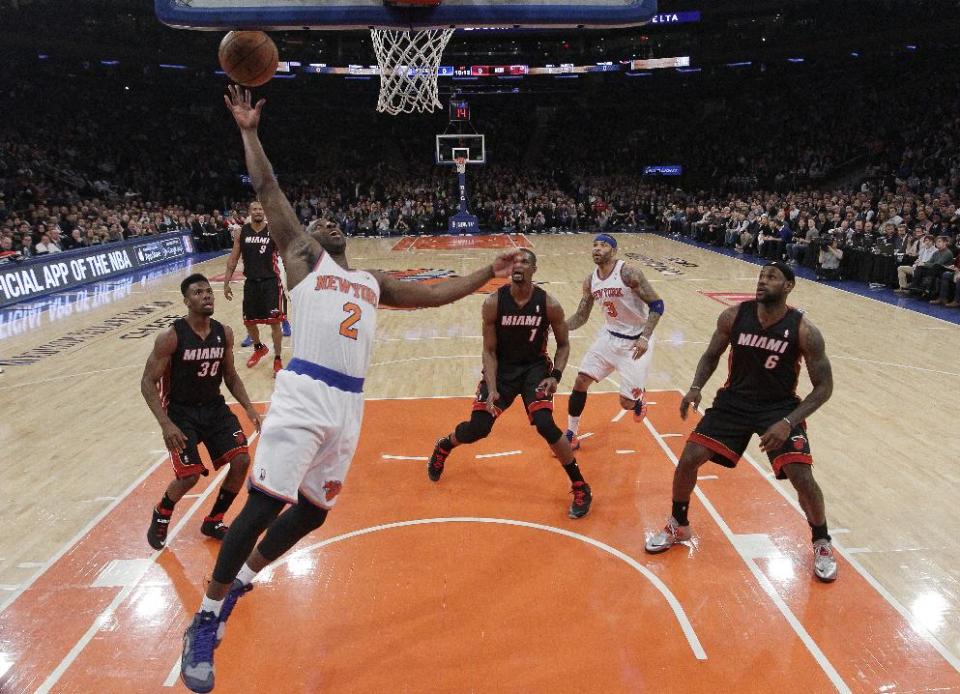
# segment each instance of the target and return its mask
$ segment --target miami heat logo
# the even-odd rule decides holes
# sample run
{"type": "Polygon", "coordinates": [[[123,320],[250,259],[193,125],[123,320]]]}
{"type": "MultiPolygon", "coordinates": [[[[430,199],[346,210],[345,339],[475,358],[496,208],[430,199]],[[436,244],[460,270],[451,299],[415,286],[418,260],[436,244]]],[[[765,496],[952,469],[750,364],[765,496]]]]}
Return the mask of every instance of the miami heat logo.
{"type": "Polygon", "coordinates": [[[233,433],[237,447],[242,447],[247,445],[247,439],[242,431],[237,431],[233,433]]]}
{"type": "Polygon", "coordinates": [[[801,435],[791,437],[792,444],[794,451],[802,451],[806,444],[806,440],[805,436],[801,435]]]}
{"type": "Polygon", "coordinates": [[[326,501],[332,501],[340,492],[342,488],[342,481],[330,480],[324,484],[323,488],[325,492],[325,497],[326,501]]]}

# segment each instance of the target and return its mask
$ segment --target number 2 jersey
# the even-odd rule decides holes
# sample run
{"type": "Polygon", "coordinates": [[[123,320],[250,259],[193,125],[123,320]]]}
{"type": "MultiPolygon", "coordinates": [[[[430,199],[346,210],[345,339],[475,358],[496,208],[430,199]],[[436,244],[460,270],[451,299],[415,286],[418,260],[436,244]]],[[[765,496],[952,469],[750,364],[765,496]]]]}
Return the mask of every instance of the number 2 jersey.
{"type": "Polygon", "coordinates": [[[772,409],[780,405],[795,404],[799,399],[796,392],[799,376],[801,354],[799,344],[799,331],[804,313],[790,306],[781,320],[765,329],[761,324],[757,314],[757,300],[744,301],[739,308],[731,331],[728,379],[717,395],[717,403],[734,403],[752,409],[772,409]]]}
{"type": "Polygon", "coordinates": [[[292,304],[291,321],[294,359],[304,360],[355,378],[364,378],[369,366],[373,348],[377,322],[376,310],[380,295],[380,285],[372,273],[362,270],[350,270],[342,267],[325,251],[312,271],[289,292],[292,304]]]}
{"type": "Polygon", "coordinates": [[[224,402],[221,390],[223,361],[227,344],[226,334],[223,325],[214,319],[210,319],[210,331],[205,339],[200,337],[184,318],[178,318],[172,325],[177,337],[177,346],[160,386],[161,401],[166,408],[170,402],[198,407],[224,402]]]}

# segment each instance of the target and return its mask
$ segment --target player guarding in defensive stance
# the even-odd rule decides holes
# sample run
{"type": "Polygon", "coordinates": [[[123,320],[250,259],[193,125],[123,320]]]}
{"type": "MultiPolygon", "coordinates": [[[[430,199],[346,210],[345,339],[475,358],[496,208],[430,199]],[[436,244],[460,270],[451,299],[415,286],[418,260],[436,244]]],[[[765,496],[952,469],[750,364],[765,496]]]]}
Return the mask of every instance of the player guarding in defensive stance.
{"type": "Polygon", "coordinates": [[[227,463],[230,467],[213,507],[201,526],[202,534],[222,540],[228,530],[222,518],[240,489],[249,466],[247,442],[237,418],[226,404],[220,388],[223,381],[259,430],[260,418],[250,401],[234,365],[232,329],[211,318],[214,311],[214,293],[204,275],[193,274],[182,281],[181,289],[188,312],[187,317],[178,319],[157,337],[142,376],[141,393],[161,427],[165,445],[171,454],[175,477],[154,510],[147,536],[148,543],[156,550],[164,549],[169,524],[175,505],[208,471],[199,457],[198,444],[204,443],[215,471],[227,463]]]}
{"type": "Polygon", "coordinates": [[[322,524],[341,491],[358,442],[363,412],[363,387],[373,348],[379,301],[400,307],[425,307],[445,305],[474,292],[499,273],[505,275],[516,252],[503,253],[493,263],[466,276],[428,285],[398,280],[380,272],[350,269],[346,256],[346,238],[334,221],[316,220],[305,231],[276,180],[257,133],[264,100],[252,106],[249,91],[231,86],[226,102],[242,134],[249,176],[270,221],[269,231],[284,261],[292,305],[293,358],[277,375],[270,413],[267,417],[249,479],[249,497],[224,540],[208,588],[193,621],[185,633],[180,675],[189,690],[208,693],[214,686],[213,652],[237,599],[251,589],[254,576],[322,524]]]}
{"type": "Polygon", "coordinates": [[[594,238],[592,256],[597,269],[584,280],[582,298],[577,310],[567,321],[568,330],[573,331],[585,324],[595,302],[600,302],[604,313],[604,327],[582,361],[568,404],[568,427],[566,435],[575,451],[580,445],[577,436],[580,420],[587,398],[587,391],[592,383],[601,381],[616,370],[620,381],[620,402],[622,409],[633,410],[635,422],[643,421],[646,409],[644,398],[646,381],[653,353],[653,332],[664,311],[664,303],[638,268],[617,259],[617,240],[606,234],[601,234],[594,238]]]}
{"type": "Polygon", "coordinates": [[[259,324],[270,325],[274,350],[273,370],[275,375],[282,367],[282,324],[286,319],[286,301],[279,271],[278,255],[275,243],[271,239],[263,208],[259,201],[253,201],[249,207],[250,222],[245,223],[236,237],[227,264],[223,288],[226,300],[232,300],[233,294],[230,284],[238,263],[242,258],[244,275],[243,320],[254,349],[253,353],[247,361],[247,368],[253,368],[270,350],[260,341],[259,324]]]}
{"type": "Polygon", "coordinates": [[[698,406],[702,390],[729,345],[731,350],[728,379],[686,443],[674,475],[672,514],[663,530],[646,540],[645,551],[656,554],[692,537],[686,513],[700,466],[710,460],[726,467],[735,467],[754,432],[760,435],[761,448],[767,454],[777,479],[789,479],[798,493],[799,502],[812,530],[814,575],[825,583],[837,579],[837,565],[828,531],[823,494],[813,476],[811,455],[805,420],[831,397],[833,386],[832,372],[821,333],[801,312],[785,303],[796,282],[791,267],[778,261],[761,268],[755,299],[724,310],[709,344],[699,362],[692,384],[680,405],[681,417],[686,418],[690,405],[698,406]],[[813,390],[802,402],[796,393],[801,356],[806,363],[813,390]]]}
{"type": "Polygon", "coordinates": [[[439,480],[450,452],[459,445],[472,443],[488,436],[497,417],[512,404],[518,395],[522,398],[530,422],[559,459],[571,482],[573,499],[567,515],[578,519],[588,513],[592,500],[590,486],[584,481],[568,441],[553,420],[553,398],[569,355],[568,333],[561,305],[541,288],[533,285],[532,279],[536,269],[536,255],[528,249],[519,249],[512,271],[511,282],[487,297],[482,307],[483,325],[483,373],[470,419],[457,425],[453,432],[437,441],[427,466],[428,476],[435,482],[439,480]],[[553,363],[547,355],[548,334],[552,327],[557,345],[553,363]]]}

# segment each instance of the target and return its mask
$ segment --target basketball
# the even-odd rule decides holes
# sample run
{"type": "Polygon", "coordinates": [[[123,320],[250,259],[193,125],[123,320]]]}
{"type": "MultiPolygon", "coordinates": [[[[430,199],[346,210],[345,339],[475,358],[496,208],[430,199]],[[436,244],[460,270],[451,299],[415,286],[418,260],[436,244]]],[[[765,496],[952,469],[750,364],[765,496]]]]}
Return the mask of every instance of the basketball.
{"type": "Polygon", "coordinates": [[[258,31],[232,31],[224,36],[219,47],[219,62],[223,70],[234,82],[247,87],[255,87],[263,85],[272,78],[277,69],[279,57],[276,45],[266,33],[258,31]]]}

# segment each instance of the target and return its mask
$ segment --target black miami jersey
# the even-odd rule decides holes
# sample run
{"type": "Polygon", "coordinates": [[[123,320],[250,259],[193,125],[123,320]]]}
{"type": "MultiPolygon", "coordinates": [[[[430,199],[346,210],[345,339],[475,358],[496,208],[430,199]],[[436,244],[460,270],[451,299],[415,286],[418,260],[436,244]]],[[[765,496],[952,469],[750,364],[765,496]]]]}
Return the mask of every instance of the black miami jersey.
{"type": "Polygon", "coordinates": [[[781,320],[765,329],[757,316],[757,302],[752,300],[741,303],[731,331],[728,380],[717,394],[718,401],[734,396],[741,403],[753,405],[757,409],[798,402],[796,391],[799,376],[801,355],[799,343],[799,328],[804,314],[796,308],[789,308],[781,320]]]}
{"type": "Polygon", "coordinates": [[[550,325],[547,316],[547,294],[541,287],[534,287],[531,297],[522,307],[518,306],[510,291],[510,285],[506,285],[498,289],[496,327],[498,372],[508,372],[516,368],[538,363],[549,362],[547,355],[547,344],[550,325]]]}
{"type": "Polygon", "coordinates": [[[239,237],[244,276],[249,279],[256,280],[270,279],[279,277],[279,266],[276,246],[270,236],[266,225],[258,232],[248,223],[243,226],[239,237]]]}
{"type": "Polygon", "coordinates": [[[205,340],[198,335],[184,318],[178,318],[172,325],[177,337],[177,347],[171,358],[170,365],[161,383],[161,398],[165,408],[170,403],[199,406],[222,402],[221,385],[223,376],[222,369],[227,346],[225,330],[222,324],[215,320],[210,319],[210,331],[205,340]]]}

